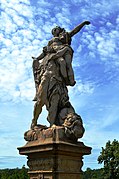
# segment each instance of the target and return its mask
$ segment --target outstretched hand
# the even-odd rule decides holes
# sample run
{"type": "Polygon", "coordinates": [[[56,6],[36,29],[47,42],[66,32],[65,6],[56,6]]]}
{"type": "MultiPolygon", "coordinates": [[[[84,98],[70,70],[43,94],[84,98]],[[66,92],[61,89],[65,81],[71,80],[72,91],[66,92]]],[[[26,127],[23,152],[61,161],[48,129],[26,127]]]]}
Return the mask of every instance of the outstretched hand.
{"type": "Polygon", "coordinates": [[[88,25],[90,24],[90,21],[85,21],[85,24],[88,25]]]}
{"type": "Polygon", "coordinates": [[[34,60],[37,58],[33,57],[31,58],[34,60]]]}

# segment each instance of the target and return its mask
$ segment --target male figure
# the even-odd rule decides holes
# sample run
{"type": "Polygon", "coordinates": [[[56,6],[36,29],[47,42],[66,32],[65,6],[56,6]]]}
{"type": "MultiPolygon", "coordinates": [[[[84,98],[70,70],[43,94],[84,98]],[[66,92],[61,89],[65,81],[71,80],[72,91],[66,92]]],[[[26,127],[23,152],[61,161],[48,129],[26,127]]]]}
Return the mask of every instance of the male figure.
{"type": "Polygon", "coordinates": [[[77,33],[81,30],[84,25],[88,25],[91,23],[88,21],[86,21],[80,24],[71,31],[67,32],[63,29],[59,27],[53,28],[52,33],[54,37],[48,42],[48,46],[46,46],[43,50],[43,51],[40,56],[35,59],[33,63],[33,66],[34,76],[36,72],[35,81],[36,84],[37,82],[37,87],[36,91],[37,95],[35,100],[37,100],[34,107],[34,113],[31,128],[33,128],[36,124],[37,126],[37,121],[38,117],[42,110],[43,105],[45,105],[48,110],[49,114],[48,115],[48,122],[49,120],[51,126],[56,123],[56,118],[58,114],[57,115],[58,112],[59,104],[64,104],[60,106],[63,108],[65,103],[68,103],[69,98],[68,97],[68,93],[66,87],[68,85],[72,86],[75,85],[74,74],[72,66],[72,61],[73,51],[71,47],[70,48],[71,42],[71,38],[77,33]],[[40,60],[43,59],[43,62],[39,65],[38,61],[40,60]],[[61,94],[60,91],[64,91],[61,94]]]}

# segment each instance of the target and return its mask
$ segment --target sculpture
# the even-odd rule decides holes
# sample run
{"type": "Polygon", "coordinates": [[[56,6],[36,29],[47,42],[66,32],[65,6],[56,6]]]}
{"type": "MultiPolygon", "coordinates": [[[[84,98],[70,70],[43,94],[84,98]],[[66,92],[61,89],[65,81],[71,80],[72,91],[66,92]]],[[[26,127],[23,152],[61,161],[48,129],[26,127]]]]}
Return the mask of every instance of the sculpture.
{"type": "Polygon", "coordinates": [[[79,25],[70,32],[66,32],[63,28],[57,26],[53,28],[52,33],[54,37],[49,41],[47,46],[43,48],[42,53],[37,58],[33,57],[33,70],[34,78],[36,89],[36,94],[34,100],[35,101],[33,117],[30,130],[26,131],[24,134],[24,139],[28,142],[22,147],[18,148],[20,155],[26,155],[28,160],[27,164],[29,168],[29,172],[30,179],[47,178],[51,178],[66,179],[70,178],[73,179],[82,178],[83,156],[91,153],[91,147],[85,146],[83,142],[77,140],[82,137],[85,131],[81,117],[75,111],[69,100],[67,85],[74,86],[76,82],[75,81],[74,74],[72,66],[73,50],[70,45],[71,45],[71,39],[75,34],[79,32],[84,25],[88,25],[91,23],[89,21],[85,21],[79,25]],[[50,127],[41,124],[37,124],[38,118],[42,111],[42,107],[45,105],[48,111],[48,115],[47,119],[50,123],[50,127]]]}
{"type": "MultiPolygon", "coordinates": [[[[75,81],[74,74],[72,66],[73,50],[71,47],[71,38],[81,30],[84,25],[88,25],[91,23],[88,21],[86,21],[80,24],[71,31],[66,33],[65,29],[58,26],[52,29],[53,38],[49,41],[47,46],[43,48],[43,50],[41,54],[37,58],[33,57],[33,71],[36,90],[36,95],[34,99],[35,102],[32,122],[31,126],[31,130],[30,135],[27,131],[25,134],[25,139],[28,140],[34,140],[38,138],[36,136],[37,121],[39,116],[42,111],[42,108],[45,104],[47,111],[48,109],[48,115],[47,119],[49,122],[51,127],[54,125],[59,126],[63,126],[65,129],[65,133],[67,137],[72,137],[77,139],[83,136],[84,130],[81,117],[75,113],[75,111],[69,100],[67,86],[74,86],[76,82],[75,81]],[[32,139],[26,135],[31,136],[31,135],[32,132],[32,139]],[[35,133],[35,139],[33,137],[35,133]]],[[[45,129],[48,127],[41,127],[40,125],[39,130],[45,129]]]]}

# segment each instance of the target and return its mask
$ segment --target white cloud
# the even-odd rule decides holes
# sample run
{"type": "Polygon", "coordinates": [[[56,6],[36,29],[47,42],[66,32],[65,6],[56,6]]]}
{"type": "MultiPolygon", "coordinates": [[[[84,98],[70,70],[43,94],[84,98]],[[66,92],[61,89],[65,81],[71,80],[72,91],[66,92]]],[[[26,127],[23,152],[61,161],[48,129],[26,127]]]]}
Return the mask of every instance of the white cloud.
{"type": "MultiPolygon", "coordinates": [[[[15,86],[17,86],[17,82],[20,81],[20,85],[27,84],[28,82],[28,78],[30,77],[32,83],[31,75],[27,76],[28,68],[31,72],[32,61],[30,56],[38,56],[42,49],[42,47],[46,45],[48,40],[47,39],[51,38],[51,30],[54,25],[59,24],[67,29],[71,26],[72,20],[71,22],[71,17],[69,18],[71,11],[71,7],[69,3],[63,2],[59,5],[59,10],[54,8],[55,14],[54,18],[51,13],[53,5],[53,2],[49,3],[43,0],[38,2],[38,8],[31,8],[29,1],[25,1],[26,4],[18,3],[22,1],[13,2],[15,1],[2,1],[2,7],[3,11],[2,14],[2,18],[5,22],[2,28],[4,34],[0,36],[5,47],[1,49],[2,60],[1,65],[6,68],[6,69],[1,72],[2,75],[4,72],[6,84],[8,83],[7,78],[8,73],[13,73],[9,75],[14,80],[11,80],[12,85],[9,84],[9,91],[14,85],[14,93],[16,97],[19,94],[24,94],[21,96],[25,96],[25,86],[20,88],[20,93],[16,92],[15,94],[15,86]],[[24,16],[23,18],[22,11],[28,12],[24,16]],[[19,71],[19,75],[16,75],[16,70],[19,71]],[[39,17],[34,21],[35,15],[39,17]],[[8,58],[11,63],[7,63],[8,58]],[[6,65],[3,64],[6,62],[6,65]],[[62,3],[64,6],[63,8],[62,3]],[[51,19],[51,21],[48,20],[51,19]]],[[[99,31],[96,31],[96,26],[92,21],[92,25],[85,27],[81,33],[80,42],[82,44],[77,46],[77,52],[75,49],[75,55],[76,59],[81,58],[86,58],[86,54],[88,54],[90,58],[94,58],[98,55],[100,56],[101,60],[105,60],[106,63],[113,63],[113,65],[118,65],[117,57],[117,40],[119,36],[118,33],[118,25],[115,27],[112,22],[107,21],[104,27],[99,27],[99,31]],[[83,54],[82,53],[88,46],[88,50],[83,54]],[[108,29],[110,26],[110,30],[108,29]]],[[[76,85],[75,89],[79,89],[80,93],[92,93],[94,89],[94,85],[88,82],[84,83],[80,82],[80,85],[76,85]]],[[[105,1],[101,2],[102,3],[96,2],[95,7],[95,13],[99,12],[101,5],[104,8],[105,1]]],[[[74,63],[74,67],[80,63],[75,60],[74,63]]],[[[90,2],[87,7],[93,7],[90,2]]],[[[111,7],[109,4],[108,10],[109,8],[111,13],[111,7]]],[[[81,11],[82,18],[84,14],[82,13],[83,9],[81,11]]],[[[118,18],[117,16],[116,22],[118,22],[118,18]]],[[[2,79],[2,83],[6,86],[2,79]]],[[[88,3],[88,1],[85,2],[88,3]]],[[[94,18],[95,21],[95,15],[94,18]]]]}
{"type": "MultiPolygon", "coordinates": [[[[83,51],[86,47],[86,46],[88,47],[88,51],[85,53],[89,54],[89,57],[92,58],[96,58],[96,56],[99,56],[100,58],[100,60],[105,61],[106,64],[114,67],[115,65],[115,67],[119,65],[118,60],[118,54],[119,48],[118,50],[119,42],[118,44],[119,38],[118,30],[119,26],[119,25],[115,25],[111,23],[107,24],[106,23],[104,27],[100,26],[98,30],[94,29],[91,29],[91,31],[85,32],[83,32],[83,33],[80,40],[81,40],[82,48],[83,51]],[[93,34],[92,32],[93,30],[93,34]]],[[[118,17],[114,19],[116,20],[115,21],[119,18],[118,17]]]]}
{"type": "Polygon", "coordinates": [[[79,90],[79,93],[85,93],[90,94],[91,93],[92,94],[94,90],[94,86],[92,84],[88,83],[84,84],[82,84],[78,85],[77,89],[79,90]]]}
{"type": "Polygon", "coordinates": [[[11,10],[9,11],[14,13],[15,10],[17,12],[24,16],[29,17],[31,18],[32,16],[32,14],[30,10],[30,6],[28,5],[30,5],[29,1],[26,1],[24,2],[20,0],[15,1],[11,0],[12,1],[6,0],[6,2],[3,1],[5,0],[1,0],[1,6],[4,10],[5,8],[5,11],[9,13],[10,12],[6,10],[11,10]]]}
{"type": "Polygon", "coordinates": [[[33,50],[34,48],[32,44],[33,39],[34,40],[36,33],[37,35],[37,29],[34,33],[35,26],[33,23],[32,15],[32,11],[29,5],[28,1],[23,2],[26,4],[22,4],[21,1],[2,1],[2,13],[1,20],[5,22],[4,23],[0,30],[1,30],[1,42],[2,40],[1,56],[2,58],[0,62],[1,67],[0,72],[0,82],[1,80],[0,87],[2,91],[0,98],[1,97],[3,101],[11,99],[14,101],[21,98],[26,99],[31,99],[33,95],[30,89],[34,89],[34,83],[32,77],[31,79],[32,73],[32,71],[30,75],[29,72],[31,70],[32,62],[31,57],[34,52],[33,50]],[[29,23],[30,27],[28,31],[27,27],[28,29],[28,21],[30,20],[32,21],[29,23]],[[23,10],[26,13],[28,14],[23,14],[23,10]],[[25,17],[22,16],[24,15],[25,17]]]}
{"type": "Polygon", "coordinates": [[[113,3],[111,0],[107,1],[108,0],[103,0],[99,2],[98,0],[94,1],[96,2],[92,1],[93,2],[88,1],[85,3],[84,8],[82,8],[80,12],[81,12],[81,16],[84,17],[88,17],[92,19],[94,19],[100,16],[100,19],[101,17],[103,21],[106,21],[106,18],[115,11],[116,13],[116,11],[118,12],[119,3],[118,0],[114,0],[113,3]]]}
{"type": "MultiPolygon", "coordinates": [[[[72,45],[75,51],[73,64],[76,74],[77,84],[73,88],[69,86],[69,95],[72,103],[76,110],[83,118],[86,130],[83,140],[85,144],[100,149],[108,139],[112,139],[115,137],[119,137],[116,131],[109,131],[108,127],[112,126],[118,121],[118,101],[111,108],[110,105],[115,102],[111,101],[105,101],[118,93],[114,91],[115,86],[118,90],[118,72],[117,68],[119,64],[118,56],[119,36],[118,29],[119,31],[119,17],[117,13],[119,2],[115,0],[111,1],[103,0],[99,2],[99,0],[94,1],[84,0],[72,0],[59,2],[57,0],[57,6],[54,6],[55,0],[50,1],[46,0],[38,0],[34,1],[30,0],[20,0],[16,1],[12,0],[1,0],[1,6],[2,10],[1,14],[0,33],[1,47],[0,52],[1,56],[0,65],[0,97],[2,102],[6,102],[10,101],[8,108],[5,105],[4,112],[7,115],[3,115],[3,108],[1,115],[2,122],[1,123],[1,128],[4,132],[8,131],[11,138],[10,142],[8,136],[4,138],[4,134],[1,140],[3,144],[3,155],[7,151],[8,147],[4,147],[9,145],[12,151],[8,151],[10,155],[16,155],[12,149],[13,145],[8,142],[14,143],[16,141],[22,145],[23,141],[22,133],[26,130],[24,126],[28,128],[31,118],[33,107],[29,107],[32,102],[25,106],[23,111],[21,110],[22,106],[15,108],[17,106],[11,106],[11,104],[19,101],[24,104],[27,100],[32,100],[35,94],[35,90],[32,72],[32,61],[31,56],[38,56],[42,50],[42,47],[46,45],[51,36],[51,30],[54,26],[59,25],[65,28],[69,31],[73,29],[76,25],[85,20],[91,20],[91,25],[84,27],[79,34],[73,38],[72,45]],[[17,134],[19,128],[19,134],[21,140],[11,137],[17,134]],[[105,95],[109,92],[108,90],[112,89],[112,93],[105,95]],[[107,82],[107,77],[108,79],[107,89],[104,85],[107,82]],[[11,115],[10,109],[15,109],[11,115]],[[10,120],[10,126],[6,120],[6,119],[10,120]],[[29,114],[25,113],[28,108],[29,114]],[[116,85],[112,86],[111,86],[111,82],[116,85]],[[94,71],[99,70],[98,73],[94,71]],[[99,87],[104,86],[104,88],[99,87]]],[[[40,117],[40,120],[46,119],[43,112],[40,117]]]]}

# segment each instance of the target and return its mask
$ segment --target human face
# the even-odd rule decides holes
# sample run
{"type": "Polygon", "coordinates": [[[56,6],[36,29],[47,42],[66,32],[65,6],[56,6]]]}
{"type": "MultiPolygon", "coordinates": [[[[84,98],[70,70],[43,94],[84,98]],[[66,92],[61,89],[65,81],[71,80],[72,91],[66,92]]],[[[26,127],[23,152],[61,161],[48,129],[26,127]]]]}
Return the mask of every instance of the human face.
{"type": "Polygon", "coordinates": [[[53,32],[54,37],[58,37],[60,32],[59,28],[55,28],[54,27],[53,32]]]}

